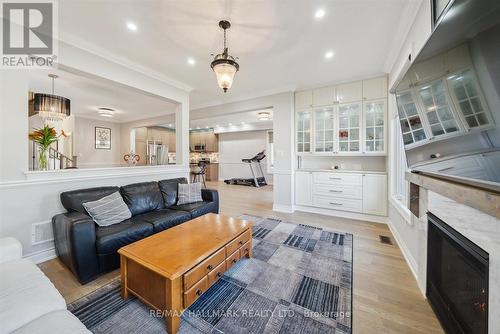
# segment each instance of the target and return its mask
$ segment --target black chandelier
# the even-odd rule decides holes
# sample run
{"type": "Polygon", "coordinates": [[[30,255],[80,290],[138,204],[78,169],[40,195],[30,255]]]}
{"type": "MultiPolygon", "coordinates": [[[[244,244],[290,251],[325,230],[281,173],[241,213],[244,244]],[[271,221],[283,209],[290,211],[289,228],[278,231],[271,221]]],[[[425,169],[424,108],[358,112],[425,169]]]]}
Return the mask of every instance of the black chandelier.
{"type": "Polygon", "coordinates": [[[239,65],[236,61],[234,57],[228,54],[228,48],[226,45],[226,30],[232,26],[229,21],[223,20],[219,22],[219,27],[224,30],[224,48],[222,53],[216,55],[211,63],[211,67],[216,75],[218,84],[221,89],[226,93],[230,87],[231,87],[236,73],[239,69],[239,65]]]}

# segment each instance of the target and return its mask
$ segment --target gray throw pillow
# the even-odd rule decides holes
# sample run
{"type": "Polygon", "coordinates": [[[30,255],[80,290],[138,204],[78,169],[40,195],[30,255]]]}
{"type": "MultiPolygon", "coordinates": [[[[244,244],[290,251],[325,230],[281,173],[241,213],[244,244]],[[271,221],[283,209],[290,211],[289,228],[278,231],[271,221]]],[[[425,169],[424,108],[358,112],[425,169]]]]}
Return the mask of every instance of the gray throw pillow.
{"type": "Polygon", "coordinates": [[[178,186],[178,198],[177,205],[187,204],[192,203],[203,201],[201,193],[201,183],[197,183],[185,184],[179,183],[178,186]]]}
{"type": "Polygon", "coordinates": [[[88,213],[96,223],[100,226],[108,226],[119,223],[129,218],[132,216],[130,211],[119,192],[115,192],[98,200],[90,202],[86,202],[82,204],[88,213]]]}

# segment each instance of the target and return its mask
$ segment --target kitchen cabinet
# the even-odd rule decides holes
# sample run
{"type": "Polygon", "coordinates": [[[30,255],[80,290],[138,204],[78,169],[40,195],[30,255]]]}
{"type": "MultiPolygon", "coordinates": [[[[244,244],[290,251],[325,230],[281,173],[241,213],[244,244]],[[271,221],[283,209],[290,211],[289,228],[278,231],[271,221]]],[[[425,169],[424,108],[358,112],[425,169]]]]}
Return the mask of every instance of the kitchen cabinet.
{"type": "Polygon", "coordinates": [[[382,173],[343,172],[327,171],[303,171],[299,170],[295,172],[295,204],[315,208],[313,207],[338,211],[345,211],[363,214],[383,216],[387,216],[387,175],[382,173]]]}
{"type": "Polygon", "coordinates": [[[367,100],[380,99],[387,98],[388,91],[387,84],[387,76],[375,78],[364,80],[362,81],[363,93],[363,100],[367,100]]]}
{"type": "Polygon", "coordinates": [[[386,141],[387,115],[387,99],[380,99],[382,100],[368,101],[363,102],[364,128],[364,153],[369,154],[385,154],[387,145],[386,141]]]}
{"type": "Polygon", "coordinates": [[[301,172],[297,171],[295,174],[295,203],[298,205],[312,205],[312,172],[301,172]]]}
{"type": "Polygon", "coordinates": [[[190,151],[196,151],[195,146],[201,145],[205,145],[205,152],[218,152],[218,139],[217,135],[212,132],[192,132],[189,136],[190,151]]]}
{"type": "Polygon", "coordinates": [[[361,101],[363,97],[363,88],[362,81],[358,81],[356,82],[341,84],[336,87],[336,101],[343,103],[361,101]]]}
{"type": "Polygon", "coordinates": [[[387,155],[387,77],[383,77],[360,81],[295,93],[296,107],[296,152],[300,154],[308,153],[316,155],[326,155],[330,154],[352,156],[367,154],[372,155],[387,155]]]}
{"type": "Polygon", "coordinates": [[[218,168],[219,168],[219,164],[217,163],[211,163],[207,165],[207,166],[205,178],[206,178],[206,181],[218,181],[219,177],[218,168]]]}
{"type": "Polygon", "coordinates": [[[378,215],[383,216],[387,215],[387,175],[369,174],[363,174],[363,213],[366,214],[378,215]]]}
{"type": "Polygon", "coordinates": [[[308,90],[306,91],[296,92],[295,95],[295,108],[298,109],[303,109],[312,107],[313,103],[313,94],[312,90],[308,90]]]}
{"type": "Polygon", "coordinates": [[[332,87],[325,87],[313,90],[313,97],[312,101],[314,106],[321,106],[332,105],[336,100],[335,87],[331,86],[332,87]]]}

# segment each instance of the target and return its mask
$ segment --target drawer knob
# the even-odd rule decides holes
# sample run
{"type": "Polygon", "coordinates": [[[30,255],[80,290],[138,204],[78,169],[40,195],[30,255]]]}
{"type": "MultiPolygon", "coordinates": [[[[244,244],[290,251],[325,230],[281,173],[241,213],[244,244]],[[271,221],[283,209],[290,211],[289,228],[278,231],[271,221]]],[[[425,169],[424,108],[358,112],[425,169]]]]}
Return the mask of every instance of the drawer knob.
{"type": "Polygon", "coordinates": [[[233,258],[232,263],[236,263],[237,261],[238,260],[234,259],[233,258]]]}
{"type": "Polygon", "coordinates": [[[243,241],[239,241],[239,244],[242,245],[243,245],[244,242],[243,241]]]}
{"type": "Polygon", "coordinates": [[[222,277],[222,273],[220,272],[218,272],[217,275],[217,277],[222,277]]]}
{"type": "Polygon", "coordinates": [[[331,177],[328,179],[335,180],[342,180],[342,178],[336,177],[331,177]]]}
{"type": "Polygon", "coordinates": [[[214,267],[212,265],[208,265],[207,268],[208,270],[212,270],[214,267]]]}
{"type": "Polygon", "coordinates": [[[203,290],[197,290],[196,293],[196,295],[200,296],[203,292],[201,291],[203,290]]]}
{"type": "Polygon", "coordinates": [[[247,254],[249,250],[248,249],[247,247],[245,250],[245,251],[247,254]]]}
{"type": "Polygon", "coordinates": [[[343,203],[338,203],[330,202],[331,205],[341,206],[342,204],[343,203]]]}
{"type": "Polygon", "coordinates": [[[344,191],[340,190],[330,190],[330,192],[335,193],[341,193],[344,191]]]}

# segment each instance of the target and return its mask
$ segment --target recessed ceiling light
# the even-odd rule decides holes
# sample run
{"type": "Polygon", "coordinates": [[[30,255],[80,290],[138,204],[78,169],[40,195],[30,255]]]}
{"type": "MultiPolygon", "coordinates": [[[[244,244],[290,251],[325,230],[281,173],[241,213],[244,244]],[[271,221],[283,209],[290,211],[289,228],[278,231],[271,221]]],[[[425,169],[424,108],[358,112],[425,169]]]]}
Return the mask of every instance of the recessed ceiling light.
{"type": "Polygon", "coordinates": [[[196,64],[196,60],[193,58],[189,57],[187,60],[187,62],[188,64],[193,66],[194,65],[196,64]]]}
{"type": "Polygon", "coordinates": [[[246,122],[241,122],[241,125],[244,125],[245,123],[246,122]]]}
{"type": "Polygon", "coordinates": [[[131,22],[127,22],[127,27],[130,31],[134,31],[134,32],[138,30],[138,26],[135,23],[131,22]]]}
{"type": "Polygon", "coordinates": [[[327,51],[325,54],[325,59],[329,59],[333,58],[334,54],[334,52],[332,51],[327,51]]]}
{"type": "Polygon", "coordinates": [[[320,9],[316,10],[314,15],[316,19],[322,19],[325,15],[326,13],[324,9],[320,9]]]}
{"type": "Polygon", "coordinates": [[[217,125],[216,123],[215,127],[219,127],[218,123],[217,125]]]}
{"type": "Polygon", "coordinates": [[[232,123],[227,124],[230,126],[232,126],[232,123]]]}

